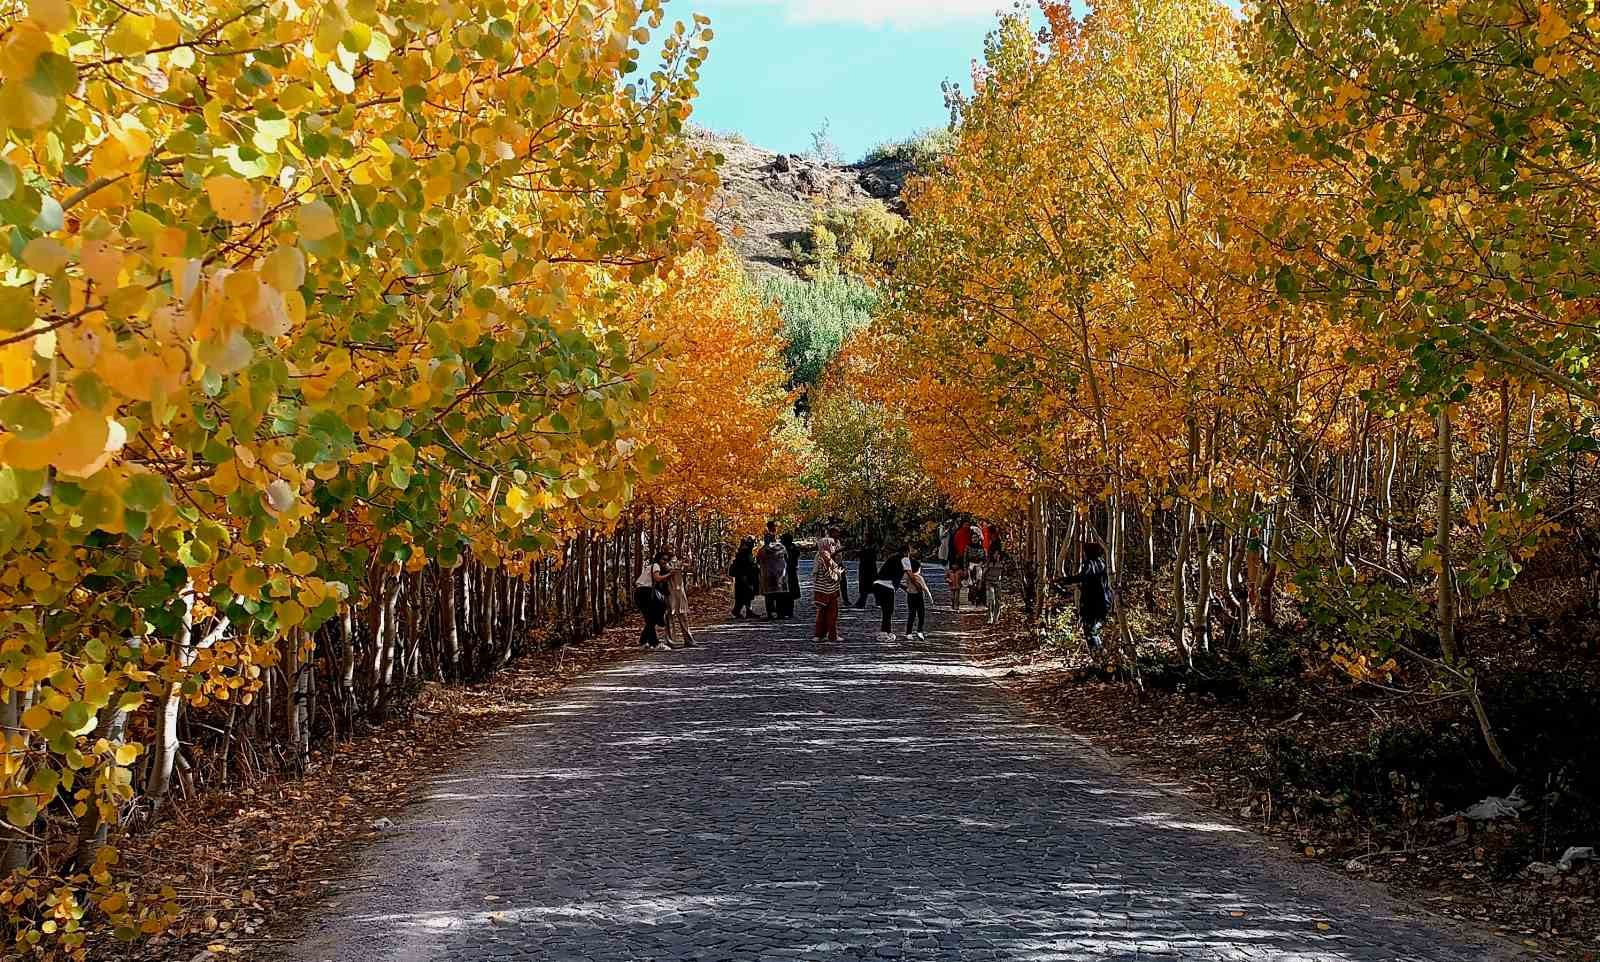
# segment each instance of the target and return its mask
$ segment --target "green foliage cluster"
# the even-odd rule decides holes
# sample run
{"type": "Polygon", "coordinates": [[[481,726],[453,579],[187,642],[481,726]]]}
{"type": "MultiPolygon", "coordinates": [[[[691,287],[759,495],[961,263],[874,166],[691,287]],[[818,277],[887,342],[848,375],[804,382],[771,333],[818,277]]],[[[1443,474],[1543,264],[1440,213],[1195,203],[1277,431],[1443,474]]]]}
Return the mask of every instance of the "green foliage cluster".
{"type": "Polygon", "coordinates": [[[955,140],[954,135],[948,128],[931,128],[914,133],[902,139],[883,142],[870,149],[862,159],[862,164],[874,164],[894,162],[904,162],[918,170],[927,170],[933,167],[953,148],[955,140]]]}
{"type": "Polygon", "coordinates": [[[906,226],[905,220],[877,200],[863,205],[851,207],[832,207],[816,212],[811,222],[806,243],[793,245],[790,253],[808,279],[839,273],[861,277],[871,276],[875,269],[886,265],[891,256],[891,244],[906,226]]]}
{"type": "Polygon", "coordinates": [[[809,280],[787,276],[770,278],[762,283],[762,295],[778,306],[781,314],[785,361],[791,374],[791,387],[816,385],[849,336],[868,325],[878,301],[877,293],[861,280],[831,271],[809,280]]]}

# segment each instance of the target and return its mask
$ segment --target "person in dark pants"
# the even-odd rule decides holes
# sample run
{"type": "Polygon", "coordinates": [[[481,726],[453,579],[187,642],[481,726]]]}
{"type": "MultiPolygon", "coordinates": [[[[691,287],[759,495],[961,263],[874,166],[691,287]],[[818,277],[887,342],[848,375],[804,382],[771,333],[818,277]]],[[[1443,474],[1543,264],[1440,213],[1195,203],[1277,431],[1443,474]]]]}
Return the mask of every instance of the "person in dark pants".
{"type": "Polygon", "coordinates": [[[655,648],[661,645],[656,629],[666,624],[666,599],[662,589],[670,577],[667,552],[658,552],[643,568],[636,583],[635,601],[644,619],[639,646],[647,648],[655,648]]]}
{"type": "Polygon", "coordinates": [[[878,564],[877,555],[877,546],[870,531],[860,552],[857,576],[857,586],[858,594],[855,605],[856,609],[864,609],[870,596],[874,595],[872,583],[877,573],[878,564]]]}
{"type": "Polygon", "coordinates": [[[733,618],[743,618],[753,614],[751,607],[759,589],[760,571],[754,556],[755,542],[754,537],[745,537],[731,566],[729,572],[734,582],[734,603],[733,618]]]}
{"type": "Polygon", "coordinates": [[[1083,545],[1083,560],[1078,574],[1061,579],[1059,584],[1063,586],[1077,585],[1080,589],[1079,613],[1084,635],[1092,652],[1102,648],[1102,631],[1112,609],[1113,598],[1103,546],[1093,543],[1083,545]]]}
{"type": "Polygon", "coordinates": [[[910,569],[905,575],[905,584],[907,596],[906,640],[925,640],[926,614],[926,605],[931,596],[931,591],[921,572],[921,563],[916,557],[909,557],[910,569]]]}
{"type": "Polygon", "coordinates": [[[800,553],[797,547],[792,533],[785,533],[780,540],[786,551],[786,571],[787,591],[781,601],[781,617],[792,619],[795,615],[796,606],[800,595],[800,584],[799,573],[800,553]]]}
{"type": "Polygon", "coordinates": [[[906,551],[893,552],[879,568],[871,589],[874,597],[880,608],[880,627],[879,640],[892,640],[894,635],[892,630],[896,599],[896,592],[900,588],[909,569],[909,557],[906,551]]]}
{"type": "Polygon", "coordinates": [[[782,600],[787,594],[786,578],[787,574],[786,549],[772,532],[770,524],[768,533],[763,536],[763,544],[756,556],[760,569],[760,587],[765,603],[767,620],[777,620],[781,615],[782,600]]]}

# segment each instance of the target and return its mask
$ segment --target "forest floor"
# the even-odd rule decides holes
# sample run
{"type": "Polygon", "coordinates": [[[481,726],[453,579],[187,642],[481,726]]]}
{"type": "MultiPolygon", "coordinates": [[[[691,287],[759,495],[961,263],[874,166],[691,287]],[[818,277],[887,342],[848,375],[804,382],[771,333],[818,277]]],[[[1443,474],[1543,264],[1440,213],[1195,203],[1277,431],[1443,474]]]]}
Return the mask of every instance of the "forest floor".
{"type": "MultiPolygon", "coordinates": [[[[1568,844],[1596,845],[1600,839],[1587,837],[1593,825],[1553,824],[1547,809],[1531,804],[1521,820],[1474,824],[1429,801],[1425,789],[1394,772],[1400,811],[1364,809],[1327,785],[1341,773],[1371,770],[1377,735],[1425,738],[1443,711],[1437,703],[1365,694],[1331,672],[1305,671],[1276,686],[1266,698],[1244,691],[1210,691],[1165,679],[1139,696],[1130,685],[1109,680],[1079,651],[1045,642],[1013,620],[971,637],[969,655],[1037,712],[1154,778],[1180,784],[1195,800],[1267,837],[1274,848],[1299,859],[1326,863],[1347,875],[1380,883],[1401,899],[1519,942],[1545,957],[1593,962],[1600,958],[1600,863],[1580,863],[1570,872],[1552,870],[1568,844]]],[[[1490,780],[1471,800],[1513,788],[1490,780]]],[[[1592,676],[1579,683],[1593,692],[1592,676]]]]}
{"type": "MultiPolygon", "coordinates": [[[[131,947],[106,942],[91,949],[90,958],[116,958],[134,962],[181,962],[239,956],[270,944],[269,920],[284,917],[315,900],[326,885],[343,876],[359,846],[383,835],[428,780],[447,770],[485,734],[507,724],[593,670],[638,656],[639,619],[632,615],[599,636],[561,649],[530,652],[488,681],[470,686],[425,685],[385,723],[313,751],[313,769],[303,777],[270,777],[253,784],[228,786],[179,804],[153,831],[125,840],[119,848],[124,873],[150,894],[166,889],[179,908],[177,922],[159,936],[131,947]]],[[[727,591],[717,589],[698,594],[692,602],[696,626],[722,620],[729,604],[727,591]]]]}

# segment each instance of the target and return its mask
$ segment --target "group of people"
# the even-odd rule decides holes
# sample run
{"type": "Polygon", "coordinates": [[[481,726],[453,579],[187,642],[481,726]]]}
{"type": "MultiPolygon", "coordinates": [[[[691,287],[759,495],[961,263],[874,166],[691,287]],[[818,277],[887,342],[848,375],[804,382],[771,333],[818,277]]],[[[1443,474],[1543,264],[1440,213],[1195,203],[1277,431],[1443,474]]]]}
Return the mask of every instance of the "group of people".
{"type": "Polygon", "coordinates": [[[754,604],[759,597],[762,601],[764,617],[770,620],[793,618],[800,591],[798,571],[800,552],[792,533],[778,535],[776,522],[769,522],[759,548],[754,537],[744,537],[729,572],[734,582],[733,618],[755,617],[754,604]]]}
{"type": "Polygon", "coordinates": [[[989,624],[998,624],[1001,607],[1001,591],[1009,565],[1009,558],[1003,551],[998,531],[994,527],[963,523],[954,527],[943,539],[940,555],[946,563],[946,581],[950,593],[952,610],[961,611],[964,585],[968,603],[987,608],[989,624]]]}
{"type": "Polygon", "coordinates": [[[692,553],[664,549],[656,552],[642,568],[635,587],[635,601],[644,619],[640,640],[641,647],[653,649],[671,649],[694,646],[695,640],[689,622],[686,577],[693,568],[694,561],[692,553]],[[681,639],[674,639],[675,628],[681,639]],[[665,628],[665,637],[657,630],[665,628]]]}
{"type": "MultiPolygon", "coordinates": [[[[776,522],[769,522],[759,545],[755,537],[744,537],[729,571],[734,583],[733,618],[760,617],[772,620],[794,619],[801,588],[799,574],[800,550],[792,533],[778,534],[776,522]],[[763,606],[759,615],[754,608],[758,598],[763,606]]],[[[855,608],[864,609],[870,597],[880,609],[879,641],[895,640],[893,629],[899,593],[906,594],[906,640],[924,640],[931,592],[911,543],[901,541],[880,564],[876,543],[870,538],[856,553],[859,563],[855,608]]],[[[945,563],[952,610],[961,611],[965,586],[969,603],[986,607],[990,625],[999,622],[1002,588],[1010,573],[1010,561],[994,528],[961,523],[942,536],[938,554],[945,563]]],[[[637,581],[636,602],[645,619],[639,644],[648,648],[692,646],[695,638],[689,626],[686,576],[693,567],[692,555],[662,549],[646,563],[637,581]]],[[[830,528],[817,539],[812,588],[815,611],[813,643],[837,643],[840,610],[850,603],[846,551],[839,528],[830,528]]],[[[1086,543],[1079,573],[1054,580],[1055,589],[1080,588],[1080,616],[1086,640],[1093,650],[1101,647],[1101,632],[1112,611],[1112,595],[1102,547],[1086,543]]]]}

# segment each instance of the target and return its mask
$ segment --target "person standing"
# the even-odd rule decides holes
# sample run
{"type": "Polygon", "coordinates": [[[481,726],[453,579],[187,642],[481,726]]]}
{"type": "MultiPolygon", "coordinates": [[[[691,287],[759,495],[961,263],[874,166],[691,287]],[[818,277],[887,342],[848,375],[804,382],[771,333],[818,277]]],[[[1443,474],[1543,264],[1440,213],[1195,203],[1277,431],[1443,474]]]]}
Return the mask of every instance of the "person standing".
{"type": "Polygon", "coordinates": [[[848,571],[845,559],[845,552],[840,529],[836,527],[829,527],[818,543],[819,554],[826,545],[839,571],[839,602],[841,607],[850,605],[848,571]]]}
{"type": "Polygon", "coordinates": [[[783,597],[781,616],[787,619],[795,618],[796,606],[801,593],[799,574],[800,553],[792,533],[785,533],[779,540],[785,551],[786,563],[786,592],[783,597]]]}
{"type": "Polygon", "coordinates": [[[875,597],[873,582],[878,570],[877,545],[873,533],[869,530],[859,556],[857,579],[858,594],[855,605],[856,609],[865,609],[868,597],[875,597]]]}
{"type": "Polygon", "coordinates": [[[662,646],[656,627],[665,624],[665,597],[662,592],[662,587],[670,576],[667,565],[668,555],[665,551],[658,551],[643,567],[636,583],[635,602],[644,620],[640,638],[640,647],[653,649],[662,646]]]}
{"type": "Polygon", "coordinates": [[[785,580],[787,565],[785,549],[773,533],[774,525],[769,523],[768,531],[764,536],[764,543],[756,558],[760,565],[761,592],[765,600],[767,620],[776,620],[780,615],[782,600],[787,591],[785,580]]]}
{"type": "Polygon", "coordinates": [[[844,571],[836,559],[837,539],[824,538],[819,541],[819,547],[812,574],[814,604],[816,615],[813,637],[813,644],[838,643],[838,627],[844,571]]]}
{"type": "Polygon", "coordinates": [[[689,622],[689,602],[686,583],[687,573],[693,566],[693,554],[683,553],[672,558],[668,583],[668,613],[666,618],[668,639],[670,644],[675,633],[682,635],[682,647],[692,647],[696,643],[689,622]]]}
{"type": "Polygon", "coordinates": [[[739,549],[729,571],[734,583],[734,618],[743,618],[753,614],[751,607],[754,599],[759,590],[760,570],[754,556],[756,540],[748,536],[743,538],[739,549]]]}
{"type": "Polygon", "coordinates": [[[951,556],[947,563],[945,574],[947,585],[950,595],[951,611],[961,611],[961,588],[967,574],[964,561],[961,557],[951,556]]]}
{"type": "Polygon", "coordinates": [[[895,639],[892,628],[895,611],[896,594],[909,570],[909,558],[906,552],[902,551],[891,554],[878,569],[876,579],[872,585],[872,594],[880,609],[880,631],[878,637],[878,641],[890,641],[895,639]]]}
{"type": "Polygon", "coordinates": [[[1091,651],[1099,651],[1103,644],[1101,634],[1112,608],[1113,599],[1103,547],[1095,543],[1086,543],[1083,547],[1083,560],[1078,574],[1061,579],[1061,585],[1077,585],[1080,589],[1079,613],[1084,635],[1091,651]]]}
{"type": "Polygon", "coordinates": [[[1005,568],[1007,561],[997,541],[983,568],[983,590],[988,612],[988,624],[995,625],[999,622],[1001,607],[1001,591],[1005,578],[1005,568]]]}
{"type": "Polygon", "coordinates": [[[905,576],[905,584],[907,596],[907,619],[906,636],[907,640],[925,640],[926,612],[926,604],[931,595],[931,591],[923,577],[920,560],[908,556],[909,568],[905,576]]]}

